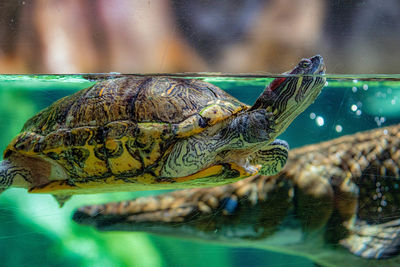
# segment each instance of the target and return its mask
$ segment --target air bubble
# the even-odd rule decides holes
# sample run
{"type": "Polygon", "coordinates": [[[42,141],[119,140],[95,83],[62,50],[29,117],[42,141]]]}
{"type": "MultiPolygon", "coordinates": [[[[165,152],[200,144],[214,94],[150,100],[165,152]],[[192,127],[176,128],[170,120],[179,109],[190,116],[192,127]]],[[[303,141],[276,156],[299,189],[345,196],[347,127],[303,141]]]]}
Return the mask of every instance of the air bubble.
{"type": "Polygon", "coordinates": [[[362,113],[362,111],[361,110],[357,110],[356,113],[356,115],[360,116],[362,113]]]}
{"type": "Polygon", "coordinates": [[[392,99],[391,102],[392,105],[395,105],[396,104],[396,100],[394,99],[392,99]]]}
{"type": "Polygon", "coordinates": [[[316,122],[318,126],[323,126],[324,124],[324,118],[320,116],[319,115],[316,119],[316,122]]]}
{"type": "Polygon", "coordinates": [[[310,119],[312,119],[312,120],[316,118],[316,114],[312,112],[313,113],[310,113],[309,117],[310,115],[310,119]]]}
{"type": "Polygon", "coordinates": [[[366,90],[364,91],[368,90],[368,85],[366,84],[363,85],[363,90],[366,90]]]}
{"type": "Polygon", "coordinates": [[[357,91],[357,87],[352,87],[352,90],[355,94],[357,91]]]}
{"type": "Polygon", "coordinates": [[[341,125],[336,125],[335,128],[336,132],[338,132],[338,133],[342,132],[343,129],[341,125]]]}
{"type": "Polygon", "coordinates": [[[355,112],[358,108],[357,105],[353,104],[351,107],[351,110],[355,112]]]}

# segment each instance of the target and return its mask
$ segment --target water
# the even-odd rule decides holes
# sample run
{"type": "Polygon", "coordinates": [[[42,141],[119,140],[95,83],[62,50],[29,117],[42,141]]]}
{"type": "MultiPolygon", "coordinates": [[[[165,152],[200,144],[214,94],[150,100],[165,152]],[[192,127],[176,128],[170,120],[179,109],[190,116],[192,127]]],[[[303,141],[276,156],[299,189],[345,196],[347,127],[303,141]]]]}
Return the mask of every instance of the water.
{"type": "MultiPolygon", "coordinates": [[[[7,191],[0,196],[0,260],[7,265],[23,263],[33,266],[42,264],[68,266],[73,264],[86,265],[102,264],[112,266],[131,265],[154,266],[203,266],[207,264],[204,258],[221,266],[240,266],[245,263],[250,265],[269,266],[292,264],[307,266],[312,266],[311,262],[301,258],[251,249],[236,249],[175,239],[150,236],[142,233],[110,233],[104,234],[75,224],[69,219],[75,207],[86,204],[97,203],[151,194],[155,192],[142,192],[107,194],[75,197],[62,209],[58,208],[56,202],[48,195],[27,194],[24,190],[13,189],[7,191]],[[18,260],[13,257],[18,253],[18,260]]],[[[280,138],[287,140],[292,148],[335,138],[340,136],[374,128],[400,123],[400,75],[377,75],[373,76],[357,75],[328,75],[327,85],[314,104],[298,117],[280,138]]],[[[18,133],[27,119],[56,100],[93,84],[99,79],[117,77],[119,74],[83,75],[0,75],[0,147],[2,151],[11,139],[18,133]]],[[[191,73],[184,76],[203,79],[220,87],[243,102],[251,105],[274,76],[267,76],[263,74],[243,75],[223,75],[216,73],[195,74],[191,73]]]]}

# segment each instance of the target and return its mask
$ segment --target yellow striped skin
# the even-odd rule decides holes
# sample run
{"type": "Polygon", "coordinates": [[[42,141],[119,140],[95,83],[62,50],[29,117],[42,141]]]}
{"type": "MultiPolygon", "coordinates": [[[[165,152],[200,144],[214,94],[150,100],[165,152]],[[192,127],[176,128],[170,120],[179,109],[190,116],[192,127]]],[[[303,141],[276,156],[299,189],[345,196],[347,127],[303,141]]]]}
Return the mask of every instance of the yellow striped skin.
{"type": "Polygon", "coordinates": [[[139,175],[130,181],[122,180],[115,176],[108,177],[99,181],[94,181],[76,182],[72,185],[65,180],[58,181],[54,181],[38,187],[34,187],[29,190],[30,193],[48,193],[56,195],[90,194],[94,192],[98,193],[146,190],[173,189],[180,189],[194,187],[205,187],[223,185],[235,182],[247,177],[257,174],[257,170],[254,172],[250,172],[242,167],[234,163],[224,164],[225,165],[220,164],[211,166],[192,175],[183,177],[167,179],[160,179],[150,174],[139,175]],[[227,176],[227,172],[233,175],[231,176],[227,176]]]}

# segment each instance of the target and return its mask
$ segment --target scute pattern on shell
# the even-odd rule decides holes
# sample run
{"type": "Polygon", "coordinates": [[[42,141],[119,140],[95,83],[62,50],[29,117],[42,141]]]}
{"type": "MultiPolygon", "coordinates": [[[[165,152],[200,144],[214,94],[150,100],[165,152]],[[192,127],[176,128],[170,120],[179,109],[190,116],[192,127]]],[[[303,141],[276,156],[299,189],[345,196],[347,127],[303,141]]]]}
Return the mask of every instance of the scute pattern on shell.
{"type": "Polygon", "coordinates": [[[218,99],[226,100],[236,105],[245,107],[244,105],[214,85],[198,80],[169,78],[165,77],[144,77],[142,78],[123,78],[107,80],[59,100],[26,122],[22,131],[30,131],[44,135],[62,128],[75,128],[85,126],[102,126],[112,121],[127,120],[138,122],[154,122],[179,123],[191,116],[218,99]]]}
{"type": "Polygon", "coordinates": [[[59,100],[26,122],[21,133],[13,140],[5,151],[6,156],[11,151],[30,156],[40,156],[56,161],[66,170],[72,182],[85,182],[112,177],[133,183],[137,182],[135,177],[151,177],[145,183],[156,183],[164,160],[175,142],[182,137],[186,137],[201,131],[207,127],[248,107],[213,85],[199,80],[179,79],[163,77],[133,77],[108,80],[98,83],[91,87],[59,100]]]}

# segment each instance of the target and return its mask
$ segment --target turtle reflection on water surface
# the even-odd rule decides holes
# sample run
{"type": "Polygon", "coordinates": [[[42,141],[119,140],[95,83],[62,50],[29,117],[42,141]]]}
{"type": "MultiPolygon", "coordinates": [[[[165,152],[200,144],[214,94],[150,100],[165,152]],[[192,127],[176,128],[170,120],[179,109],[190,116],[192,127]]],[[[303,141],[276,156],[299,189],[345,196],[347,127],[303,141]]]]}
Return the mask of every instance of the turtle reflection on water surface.
{"type": "Polygon", "coordinates": [[[325,84],[325,79],[319,74],[324,74],[325,66],[321,56],[315,56],[309,59],[303,59],[290,73],[288,77],[275,79],[260,96],[252,107],[247,106],[215,86],[199,80],[180,79],[150,76],[139,78],[129,77],[107,80],[59,100],[26,122],[20,134],[9,144],[4,153],[4,159],[0,166],[0,188],[12,187],[28,188],[31,193],[49,193],[54,195],[61,205],[73,194],[153,189],[199,187],[227,184],[258,173],[270,175],[278,172],[286,163],[288,148],[286,142],[276,139],[300,113],[313,102],[325,84]]]}

